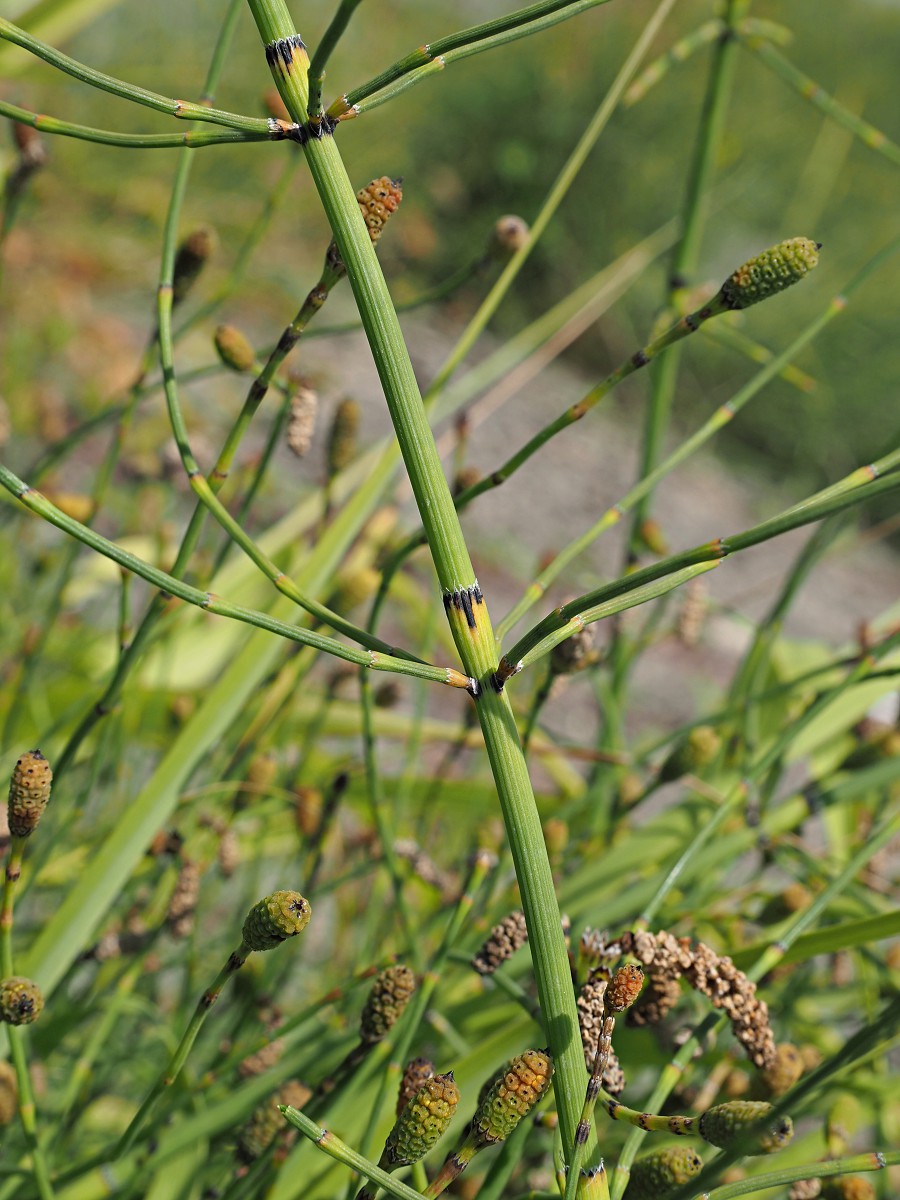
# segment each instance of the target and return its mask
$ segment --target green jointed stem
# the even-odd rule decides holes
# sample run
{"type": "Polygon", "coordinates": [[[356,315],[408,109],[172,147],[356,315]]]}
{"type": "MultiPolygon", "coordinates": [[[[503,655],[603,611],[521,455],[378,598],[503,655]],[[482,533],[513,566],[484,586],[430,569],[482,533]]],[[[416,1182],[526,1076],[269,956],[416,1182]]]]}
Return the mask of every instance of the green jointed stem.
{"type": "Polygon", "coordinates": [[[322,103],[322,87],[325,76],[327,63],[336,46],[361,0],[340,0],[337,11],[316,48],[310,64],[309,75],[310,88],[308,106],[309,116],[316,116],[321,113],[322,103]]]}
{"type": "Polygon", "coordinates": [[[740,25],[738,31],[742,41],[780,78],[823,113],[849,131],[869,148],[879,153],[894,165],[900,165],[900,146],[885,134],[847,109],[814,81],[799,70],[769,42],[761,39],[752,32],[753,26],[747,27],[740,25]]]}
{"type": "Polygon", "coordinates": [[[89,67],[52,48],[4,18],[0,18],[0,38],[19,46],[60,70],[87,84],[120,97],[181,119],[218,124],[237,130],[262,134],[271,134],[271,125],[267,119],[250,117],[164,96],[130,84],[89,67]]]}
{"type": "Polygon", "coordinates": [[[281,1109],[287,1121],[297,1129],[329,1156],[347,1166],[383,1189],[398,1200],[422,1200],[421,1194],[401,1182],[396,1180],[386,1171],[353,1150],[328,1130],[324,1129],[303,1113],[288,1106],[281,1109]]]}
{"type": "MultiPolygon", "coordinates": [[[[732,33],[738,20],[746,14],[750,0],[727,0],[723,16],[724,32],[714,47],[712,64],[690,167],[682,212],[682,236],[674,252],[664,301],[663,320],[671,321],[679,311],[678,303],[683,289],[689,285],[697,268],[702,231],[705,220],[706,200],[725,126],[737,48],[737,43],[732,33]]],[[[676,349],[664,359],[654,375],[644,429],[640,477],[648,474],[656,465],[666,431],[680,364],[680,350],[676,349]]],[[[639,542],[639,529],[646,515],[652,493],[648,493],[636,507],[632,524],[630,552],[634,552],[639,542]]]]}
{"type": "Polygon", "coordinates": [[[419,47],[366,83],[348,93],[332,106],[335,116],[370,96],[407,74],[431,62],[439,56],[466,49],[471,53],[477,52],[480,43],[487,41],[494,45],[513,40],[567,19],[588,8],[594,7],[608,0],[542,0],[542,1],[499,18],[458,32],[419,47]]]}
{"type": "Polygon", "coordinates": [[[259,130],[195,131],[167,134],[131,134],[80,125],[31,111],[0,100],[0,115],[22,124],[30,126],[41,132],[102,144],[134,149],[149,149],[186,147],[191,149],[220,144],[282,140],[286,135],[282,129],[259,130]]]}
{"type": "MultiPolygon", "coordinates": [[[[538,987],[557,1071],[557,1096],[561,1125],[568,1139],[572,1138],[586,1073],[577,1031],[577,1017],[556,896],[536,806],[515,723],[507,698],[489,684],[497,658],[486,605],[480,592],[391,300],[356,200],[333,137],[322,126],[305,146],[308,165],[326,210],[354,292],[428,539],[453,633],[466,673],[479,683],[478,712],[501,803],[523,899],[538,987]]],[[[276,83],[293,119],[302,123],[305,116],[305,76],[291,55],[286,69],[276,50],[296,37],[288,11],[280,0],[250,0],[250,7],[264,41],[276,83]]]]}
{"type": "Polygon", "coordinates": [[[796,238],[765,252],[735,271],[716,296],[695,312],[686,316],[635,353],[614,371],[535,435],[499,468],[459,495],[457,503],[462,506],[489,490],[502,484],[553,437],[582,418],[628,376],[648,365],[666,350],[698,330],[711,318],[731,310],[748,307],[794,283],[817,264],[817,247],[808,239],[796,238]]]}
{"type": "Polygon", "coordinates": [[[832,1178],[844,1175],[883,1171],[889,1166],[900,1164],[900,1150],[883,1152],[870,1152],[846,1158],[806,1164],[763,1174],[755,1174],[741,1181],[724,1185],[694,1196],[692,1200],[736,1200],[740,1196],[757,1194],[773,1189],[783,1191],[786,1186],[812,1177],[821,1178],[832,1178]]]}
{"type": "Polygon", "coordinates": [[[900,488],[900,471],[880,478],[874,464],[854,472],[843,481],[770,519],[741,533],[719,538],[636,571],[559,608],[534,627],[502,658],[498,673],[501,678],[509,678],[535,649],[575,618],[608,601],[689,566],[718,561],[737,551],[745,549],[884,493],[900,488]]]}
{"type": "Polygon", "coordinates": [[[321,634],[292,625],[263,613],[224,601],[213,594],[191,586],[136,557],[63,513],[5,467],[0,464],[0,484],[32,511],[80,541],[151,583],[163,592],[215,614],[225,616],[276,634],[355,664],[377,670],[386,670],[463,688],[470,686],[470,679],[454,668],[442,668],[396,658],[371,651],[360,651],[321,634]]]}

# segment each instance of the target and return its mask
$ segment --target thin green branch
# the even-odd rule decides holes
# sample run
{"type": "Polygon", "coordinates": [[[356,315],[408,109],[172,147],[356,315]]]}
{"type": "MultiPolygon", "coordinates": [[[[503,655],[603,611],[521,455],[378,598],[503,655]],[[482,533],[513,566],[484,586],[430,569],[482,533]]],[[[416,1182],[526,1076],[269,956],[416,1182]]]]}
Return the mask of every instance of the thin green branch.
{"type": "Polygon", "coordinates": [[[435,667],[371,651],[361,651],[323,635],[273,618],[264,613],[233,604],[205,591],[191,586],[146,562],[63,513],[4,466],[0,465],[0,484],[32,511],[71,536],[149,582],[162,592],[214,614],[230,618],[335,656],[348,662],[376,670],[390,671],[457,687],[470,688],[471,680],[456,669],[435,667]]]}
{"type": "Polygon", "coordinates": [[[59,70],[91,86],[119,97],[181,119],[217,124],[246,132],[269,133],[272,124],[266,118],[256,118],[212,108],[200,103],[193,103],[172,98],[138,87],[94,69],[73,59],[41,41],[6,19],[0,17],[0,38],[19,46],[59,70]]]}
{"type": "Polygon", "coordinates": [[[199,130],[172,134],[131,134],[88,127],[40,114],[0,100],[0,115],[48,134],[63,136],[96,143],[134,149],[152,149],[186,147],[191,149],[220,144],[282,140],[286,135],[280,127],[266,130],[240,130],[235,128],[219,132],[199,130]]]}
{"type": "Polygon", "coordinates": [[[336,46],[347,27],[352,16],[362,0],[340,0],[337,11],[317,46],[310,63],[309,76],[310,91],[308,105],[309,116],[320,116],[322,105],[322,89],[326,72],[326,66],[336,46]]]}
{"type": "Polygon", "coordinates": [[[880,478],[876,463],[850,473],[844,480],[771,518],[738,534],[718,538],[627,575],[557,609],[526,634],[503,658],[498,673],[501,679],[510,677],[518,668],[518,664],[549,636],[555,633],[574,618],[610,600],[692,565],[720,560],[733,553],[750,547],[874,497],[900,488],[900,472],[894,471],[880,478]]]}
{"type": "Polygon", "coordinates": [[[759,36],[758,30],[751,24],[740,23],[737,29],[741,41],[775,74],[818,110],[850,132],[865,145],[881,155],[895,166],[900,166],[900,146],[880,130],[853,113],[797,68],[767,40],[759,36]]]}
{"type": "MultiPolygon", "coordinates": [[[[735,25],[746,13],[750,0],[727,0],[723,16],[723,31],[713,48],[711,68],[690,165],[682,209],[682,236],[674,251],[660,319],[660,324],[667,324],[679,315],[682,295],[697,269],[701,237],[706,218],[707,196],[714,173],[714,165],[724,133],[738,44],[734,36],[735,25]]],[[[656,465],[667,429],[679,371],[681,351],[676,349],[666,357],[654,373],[643,433],[639,478],[647,475],[656,465]]],[[[640,541],[640,528],[647,515],[652,495],[652,490],[635,507],[629,541],[629,557],[635,557],[640,541]]]]}
{"type": "Polygon", "coordinates": [[[616,76],[546,196],[532,224],[526,242],[515,252],[459,339],[456,345],[431,382],[425,396],[426,402],[443,390],[451,376],[469,353],[495,313],[570,189],[604,129],[671,7],[667,0],[663,0],[645,26],[634,47],[616,76]]]}
{"type": "Polygon", "coordinates": [[[355,1151],[329,1131],[295,1108],[279,1106],[287,1121],[302,1133],[327,1155],[355,1171],[364,1178],[379,1186],[398,1200],[422,1200],[421,1194],[401,1182],[369,1160],[355,1151]]]}
{"type": "Polygon", "coordinates": [[[565,20],[587,9],[607,2],[607,0],[543,0],[537,3],[504,16],[458,32],[419,47],[361,86],[347,93],[328,109],[332,116],[336,116],[406,75],[439,58],[461,52],[472,53],[523,37],[565,20]]]}
{"type": "MultiPolygon", "coordinates": [[[[729,400],[718,408],[706,422],[653,470],[643,476],[626,495],[604,512],[592,526],[559,551],[525,590],[520,599],[498,625],[497,636],[501,639],[541,597],[552,583],[570,563],[604,533],[618,523],[627,511],[634,510],[656,485],[728,424],[755,395],[774,378],[782,373],[803,348],[844,311],[851,296],[900,249],[900,238],[895,238],[864,265],[832,300],[821,315],[812,321],[783,352],[769,358],[762,370],[729,400]]],[[[702,329],[715,329],[719,323],[705,322],[702,329]]],[[[457,500],[458,508],[467,497],[464,492],[457,500]]]]}
{"type": "Polygon", "coordinates": [[[785,1168],[775,1171],[751,1176],[745,1179],[715,1188],[711,1191],[696,1194],[692,1200],[731,1200],[744,1195],[752,1195],[775,1188],[783,1189],[788,1185],[809,1178],[831,1178],[849,1174],[875,1172],[900,1163],[900,1151],[872,1152],[843,1158],[785,1168]]]}

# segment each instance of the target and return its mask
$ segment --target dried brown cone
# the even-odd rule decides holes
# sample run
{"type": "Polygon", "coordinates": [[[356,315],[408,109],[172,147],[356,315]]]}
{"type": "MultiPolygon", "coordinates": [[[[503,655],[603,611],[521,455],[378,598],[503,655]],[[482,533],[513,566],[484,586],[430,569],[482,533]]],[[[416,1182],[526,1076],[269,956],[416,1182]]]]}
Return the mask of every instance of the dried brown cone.
{"type": "Polygon", "coordinates": [[[276,1065],[283,1055],[284,1049],[284,1043],[282,1039],[275,1039],[264,1046],[258,1051],[244,1058],[238,1065],[238,1073],[241,1078],[246,1079],[262,1074],[276,1065]]]}
{"type": "Polygon", "coordinates": [[[327,449],[327,468],[329,477],[334,476],[350,464],[357,454],[357,435],[360,412],[359,406],[353,399],[345,398],[337,407],[329,434],[327,449]]]}
{"type": "Polygon", "coordinates": [[[529,226],[524,219],[514,214],[506,214],[497,219],[492,231],[489,248],[489,253],[491,257],[504,261],[510,258],[527,243],[529,235],[529,226]]]}
{"type": "Polygon", "coordinates": [[[694,949],[693,959],[685,977],[692,987],[709,998],[714,1007],[725,1012],[736,1038],[742,1045],[751,1061],[760,1069],[769,1069],[775,1064],[777,1057],[774,1035],[770,1026],[767,1005],[756,995],[756,985],[725,956],[719,956],[701,941],[694,949]]]}
{"type": "Polygon", "coordinates": [[[481,975],[493,974],[501,964],[509,959],[527,940],[528,936],[524,913],[518,910],[509,914],[493,928],[488,938],[472,960],[472,966],[481,975]]]}
{"type": "Polygon", "coordinates": [[[291,398],[291,405],[286,432],[286,443],[291,452],[299,458],[304,457],[309,451],[315,430],[318,401],[316,390],[302,383],[294,391],[291,398]]]}
{"type": "MultiPolygon", "coordinates": [[[[362,216],[366,224],[372,243],[377,244],[386,223],[398,208],[402,200],[402,180],[383,176],[372,181],[357,192],[357,201],[362,216]]],[[[332,241],[326,253],[325,270],[339,278],[345,274],[346,269],[336,243],[332,241]]]]}
{"type": "Polygon", "coordinates": [[[415,1057],[407,1063],[402,1076],[399,1089],[395,1115],[399,1117],[413,1097],[417,1094],[427,1081],[433,1077],[435,1073],[434,1063],[423,1057],[415,1057]]]}
{"type": "Polygon", "coordinates": [[[596,632],[593,626],[589,625],[577,631],[560,643],[551,651],[550,666],[555,675],[570,675],[585,669],[597,662],[600,656],[596,648],[596,632]]]}
{"type": "Polygon", "coordinates": [[[50,798],[52,775],[50,764],[38,748],[23,754],[18,760],[10,777],[8,808],[8,820],[10,833],[16,837],[28,837],[36,829],[50,798]]]}
{"type": "Polygon", "coordinates": [[[226,878],[230,878],[235,872],[240,862],[240,853],[238,837],[233,829],[225,829],[221,835],[217,851],[217,863],[221,872],[226,878]]]}
{"type": "Polygon", "coordinates": [[[400,1017],[415,990],[417,983],[414,972],[403,964],[387,967],[376,979],[364,1007],[360,1024],[360,1038],[363,1043],[373,1044],[382,1040],[400,1017]]]}
{"type": "Polygon", "coordinates": [[[193,930],[195,914],[199,898],[201,873],[199,864],[192,860],[186,858],[182,863],[173,893],[170,899],[166,917],[166,922],[172,936],[177,939],[183,939],[189,936],[193,930]]]}
{"type": "Polygon", "coordinates": [[[16,1117],[18,1110],[18,1085],[15,1070],[7,1060],[0,1060],[0,1126],[9,1125],[16,1117]]]}
{"type": "Polygon", "coordinates": [[[708,584],[702,579],[693,579],[682,590],[683,599],[676,623],[676,634],[683,645],[691,649],[699,643],[709,606],[708,584]]]}

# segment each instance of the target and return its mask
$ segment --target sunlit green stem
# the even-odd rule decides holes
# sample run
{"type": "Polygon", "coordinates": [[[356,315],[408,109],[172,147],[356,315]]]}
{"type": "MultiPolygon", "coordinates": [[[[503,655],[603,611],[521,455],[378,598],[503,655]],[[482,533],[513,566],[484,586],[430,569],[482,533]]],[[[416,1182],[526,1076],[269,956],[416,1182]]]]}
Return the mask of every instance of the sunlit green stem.
{"type": "Polygon", "coordinates": [[[398,1200],[422,1200],[421,1194],[397,1180],[386,1171],[353,1150],[332,1133],[318,1125],[303,1113],[290,1107],[286,1107],[281,1109],[287,1121],[297,1129],[329,1156],[347,1166],[383,1189],[398,1200]]]}
{"type": "MultiPolygon", "coordinates": [[[[310,170],[329,218],[357,302],[428,539],[454,638],[467,674],[478,681],[478,711],[512,849],[523,900],[539,994],[546,1017],[556,1072],[554,1079],[561,1123],[569,1138],[573,1135],[585,1071],[557,901],[540,823],[511,708],[506,697],[496,692],[490,682],[496,663],[496,651],[486,604],[479,589],[395,313],[354,193],[333,138],[326,134],[308,139],[305,149],[310,170]]],[[[250,0],[250,7],[264,43],[297,46],[290,16],[281,0],[250,0]]],[[[294,120],[302,122],[305,116],[306,83],[299,55],[293,50],[285,67],[283,59],[273,64],[273,77],[294,120]]]]}
{"type": "Polygon", "coordinates": [[[186,1030],[178,1046],[172,1055],[167,1065],[146,1097],[117,1144],[111,1158],[115,1160],[125,1155],[134,1144],[147,1118],[161,1095],[174,1084],[212,1007],[218,999],[226,983],[245,963],[251,949],[242,941],[239,947],[231,954],[211,985],[201,996],[186,1030]]]}
{"type": "Polygon", "coordinates": [[[810,1178],[831,1178],[857,1173],[880,1172],[890,1166],[900,1164],[900,1149],[883,1152],[868,1152],[863,1154],[821,1162],[808,1162],[800,1166],[788,1167],[776,1171],[753,1175],[737,1182],[730,1183],[696,1195],[696,1200],[737,1200],[739,1196],[749,1195],[753,1196],[776,1189],[783,1192],[785,1186],[810,1178]]]}

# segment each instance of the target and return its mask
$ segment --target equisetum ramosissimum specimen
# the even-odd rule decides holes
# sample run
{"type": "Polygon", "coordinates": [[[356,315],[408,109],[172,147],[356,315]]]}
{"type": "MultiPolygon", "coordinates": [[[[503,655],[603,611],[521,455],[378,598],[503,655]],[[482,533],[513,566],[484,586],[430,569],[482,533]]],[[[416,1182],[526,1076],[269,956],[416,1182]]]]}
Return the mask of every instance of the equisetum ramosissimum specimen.
{"type": "MultiPolygon", "coordinates": [[[[238,1200],[275,1195],[438,1197],[479,1154],[469,1189],[492,1199],[556,1186],[562,1200],[729,1200],[744,1187],[722,1164],[783,1149],[798,1115],[868,1071],[859,1125],[890,1133],[888,1080],[870,1068],[897,1029],[896,956],[868,953],[898,932],[889,902],[896,721],[845,723],[827,747],[818,730],[874,682],[894,690],[900,630],[869,615],[852,649],[817,650],[808,671],[781,633],[788,609],[849,508],[897,493],[897,448],[778,514],[686,550],[656,488],[770,383],[841,409],[828,352],[803,369],[792,361],[856,299],[895,246],[848,270],[874,206],[855,204],[849,238],[822,199],[830,142],[770,136],[766,94],[754,93],[773,166],[763,203],[715,178],[729,142],[744,152],[753,140],[729,108],[739,56],[750,57],[868,153],[897,168],[900,146],[792,67],[788,31],[739,0],[662,1],[616,28],[639,36],[618,74],[604,60],[619,5],[602,0],[540,0],[428,41],[427,7],[402,59],[379,62],[373,32],[395,14],[339,0],[298,33],[283,0],[227,0],[218,36],[188,39],[211,59],[199,103],[155,93],[76,61],[0,17],[0,55],[35,55],[17,102],[52,70],[149,109],[165,129],[141,135],[87,127],[0,99],[14,141],[0,157],[0,323],[46,309],[7,361],[0,438],[26,479],[0,465],[0,481],[29,527],[0,537],[28,566],[6,577],[0,723],[10,758],[35,743],[53,751],[53,771],[38,749],[20,756],[10,783],[8,853],[0,930],[0,1011],[12,1065],[0,1072],[0,1125],[16,1116],[0,1200],[158,1193],[175,1158],[187,1192],[238,1200]],[[52,135],[179,156],[164,220],[155,187],[129,183],[162,240],[155,304],[138,361],[123,363],[130,339],[76,310],[103,280],[86,237],[76,256],[30,229],[65,230],[52,216],[70,177],[48,145],[52,135]],[[572,453],[556,483],[573,501],[547,545],[507,545],[500,524],[479,581],[458,512],[512,478],[540,541],[553,516],[536,456],[618,388],[635,475],[615,497],[601,432],[585,492],[572,453]],[[421,85],[437,95],[460,61],[579,17],[584,41],[550,46],[540,72],[561,94],[537,111],[501,103],[507,89],[470,82],[473,105],[398,103],[378,176],[358,191],[342,161],[395,100],[421,85]],[[625,186],[559,207],[620,101],[635,105],[691,55],[710,57],[694,146],[679,136],[634,159],[625,186]],[[808,545],[780,575],[778,600],[752,627],[732,680],[713,699],[711,665],[733,612],[705,577],[722,559],[809,524],[819,526],[808,545]],[[599,318],[601,353],[642,331],[584,393],[546,386],[564,409],[516,411],[507,460],[484,462],[480,420],[599,318]],[[640,662],[659,651],[704,673],[692,712],[639,720],[640,662]],[[702,282],[724,247],[822,219],[834,258],[804,289],[760,313],[817,267],[820,243],[794,236],[752,255],[717,287],[702,282]],[[574,70],[587,53],[609,90],[554,182],[542,177],[550,140],[563,148],[577,103],[574,70]],[[439,367],[424,339],[410,358],[391,292],[420,319],[449,296],[464,332],[439,367]],[[343,278],[346,305],[323,335],[362,329],[379,379],[345,378],[346,341],[324,336],[308,362],[310,326],[343,278]],[[241,969],[305,931],[311,906],[298,891],[276,891],[251,906],[238,936],[230,921],[288,861],[324,919],[295,972],[285,951],[241,969]],[[527,218],[480,210],[465,247],[454,231],[499,171],[527,218]],[[515,287],[528,322],[496,356],[476,344],[515,287]],[[607,223],[648,191],[668,222],[638,242],[607,223]],[[239,143],[220,194],[190,195],[191,162],[230,152],[239,143]],[[472,1116],[441,1167],[437,1142],[494,1062],[531,1043],[484,1082],[472,1116]],[[246,5],[260,35],[238,78],[228,51],[246,5]],[[621,569],[598,581],[592,543],[618,525],[621,569]],[[670,412],[690,421],[688,390],[717,409],[675,448],[670,412]],[[586,741],[546,714],[570,701],[597,716],[586,741]],[[728,397],[715,355],[739,353],[755,373],[728,397]],[[627,931],[570,938],[559,900],[575,915],[627,931]],[[218,96],[260,95],[272,77],[263,115],[222,110],[218,96]],[[376,253],[389,220],[400,235],[389,289],[376,253]],[[500,859],[461,886],[467,853],[487,841],[500,859]],[[84,548],[117,564],[115,585],[82,575],[84,548]],[[411,164],[406,132],[431,113],[436,125],[411,164]],[[241,309],[238,292],[259,268],[266,303],[241,309]],[[366,443],[384,399],[397,437],[366,443]],[[818,805],[825,852],[809,853],[804,825],[818,805]],[[578,273],[611,244],[623,252],[582,284],[578,273]],[[87,585],[111,610],[88,621],[78,607],[87,585]],[[235,390],[239,400],[217,458],[211,440],[235,390]],[[683,342],[692,339],[696,388],[678,380],[683,342]],[[434,721],[425,697],[430,682],[454,687],[434,721]],[[574,500],[590,508],[610,506],[582,533],[574,500]],[[276,1178],[298,1129],[297,1173],[276,1178]],[[342,1160],[340,1178],[314,1166],[319,1150],[342,1160]],[[605,313],[634,284],[627,321],[605,313]],[[196,629],[216,622],[209,667],[196,629]],[[440,453],[432,430],[449,426],[456,448],[440,453]],[[400,171],[419,192],[404,215],[400,171]],[[460,112],[466,115],[464,154],[452,147],[460,112]],[[441,257],[444,282],[416,283],[441,257]],[[233,975],[221,1020],[204,1027],[233,975]],[[644,272],[665,281],[647,305],[644,272]],[[296,254],[299,225],[320,240],[296,254]],[[678,616],[669,593],[693,588],[678,616]],[[474,143],[480,177],[463,169],[474,143]]],[[[864,1200],[895,1191],[895,1152],[850,1154],[856,1120],[834,1117],[817,1161],[769,1167],[764,1185],[794,1199],[864,1200]]],[[[92,6],[62,3],[69,37],[92,6]]],[[[796,406],[798,458],[810,409],[796,406]]],[[[785,434],[773,399],[769,445],[785,434]]]]}

